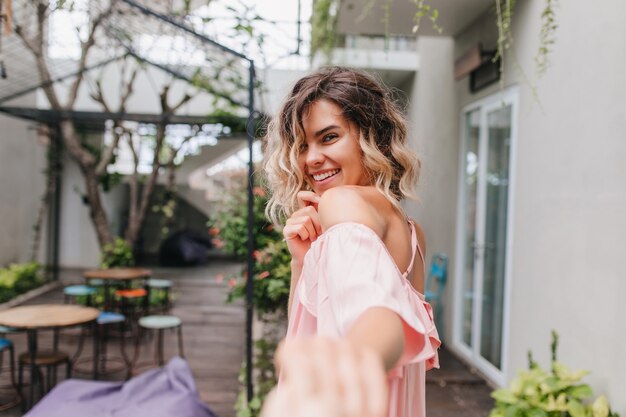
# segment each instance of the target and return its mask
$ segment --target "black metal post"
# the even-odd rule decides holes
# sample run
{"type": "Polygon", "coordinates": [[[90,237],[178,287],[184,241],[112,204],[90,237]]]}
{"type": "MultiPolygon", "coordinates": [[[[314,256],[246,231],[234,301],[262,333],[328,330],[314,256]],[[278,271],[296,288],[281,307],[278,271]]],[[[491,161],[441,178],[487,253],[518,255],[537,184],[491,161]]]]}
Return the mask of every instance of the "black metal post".
{"type": "Polygon", "coordinates": [[[246,377],[247,399],[249,403],[254,396],[252,378],[253,358],[252,327],[253,313],[253,288],[254,290],[253,275],[254,261],[253,254],[255,245],[254,234],[254,197],[253,193],[254,181],[254,173],[253,150],[254,133],[253,129],[254,123],[254,85],[255,79],[254,62],[249,59],[249,80],[248,91],[249,95],[248,100],[249,120],[247,126],[247,134],[249,154],[248,169],[248,219],[247,226],[248,230],[247,263],[248,278],[246,284],[246,377]]]}

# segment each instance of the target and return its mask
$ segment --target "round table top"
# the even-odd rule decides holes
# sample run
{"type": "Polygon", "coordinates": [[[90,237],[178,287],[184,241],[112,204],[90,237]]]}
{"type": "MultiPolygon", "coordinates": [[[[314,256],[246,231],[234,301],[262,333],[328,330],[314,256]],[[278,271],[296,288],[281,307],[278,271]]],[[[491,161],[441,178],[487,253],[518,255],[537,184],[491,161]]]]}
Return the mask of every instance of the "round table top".
{"type": "Polygon", "coordinates": [[[121,280],[130,280],[150,277],[152,274],[151,270],[143,268],[112,268],[108,269],[100,269],[88,270],[83,273],[84,278],[89,279],[121,280]]]}
{"type": "Polygon", "coordinates": [[[38,305],[20,306],[8,309],[0,312],[0,325],[21,329],[33,329],[48,328],[72,326],[86,323],[96,320],[100,311],[94,308],[75,305],[45,304],[43,305],[38,305]]]}

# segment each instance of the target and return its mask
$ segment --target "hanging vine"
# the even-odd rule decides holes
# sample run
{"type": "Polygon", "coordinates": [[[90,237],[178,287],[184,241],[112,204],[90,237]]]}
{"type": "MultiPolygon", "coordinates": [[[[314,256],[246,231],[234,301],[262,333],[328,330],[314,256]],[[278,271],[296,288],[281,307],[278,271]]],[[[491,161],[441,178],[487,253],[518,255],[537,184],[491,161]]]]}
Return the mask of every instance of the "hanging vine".
{"type": "MultiPolygon", "coordinates": [[[[337,13],[339,6],[339,0],[315,0],[313,8],[311,52],[312,56],[318,51],[324,51],[328,57],[335,46],[337,13]]],[[[498,33],[496,49],[496,53],[493,58],[494,62],[499,62],[499,73],[503,74],[505,66],[505,54],[513,45],[512,23],[514,10],[517,0],[495,0],[496,24],[498,33]]],[[[556,41],[556,31],[557,27],[555,10],[558,4],[558,0],[545,0],[545,5],[541,17],[541,26],[538,52],[535,57],[538,75],[542,76],[550,65],[549,56],[556,41]]],[[[416,34],[419,29],[423,18],[427,18],[431,23],[434,30],[441,34],[443,30],[439,23],[440,12],[427,0],[409,0],[417,7],[413,20],[412,32],[416,34]]],[[[382,21],[385,28],[385,37],[388,38],[390,31],[391,4],[392,0],[385,0],[381,7],[383,11],[382,21]]],[[[368,0],[364,5],[357,21],[363,20],[373,9],[378,0],[368,0]]],[[[500,79],[501,87],[504,80],[501,75],[500,79]]]]}
{"type": "Polygon", "coordinates": [[[410,0],[416,5],[417,9],[413,19],[414,25],[411,31],[415,34],[418,30],[420,26],[421,21],[423,17],[427,17],[431,22],[433,29],[440,34],[443,32],[443,28],[438,24],[439,13],[438,9],[433,7],[425,2],[425,0],[410,0]]]}
{"type": "Polygon", "coordinates": [[[545,6],[541,16],[542,23],[540,33],[540,44],[535,59],[537,67],[537,72],[538,76],[544,75],[550,64],[549,55],[552,51],[552,47],[556,41],[556,30],[558,26],[556,22],[556,16],[555,9],[558,5],[558,0],[545,0],[545,6]]]}

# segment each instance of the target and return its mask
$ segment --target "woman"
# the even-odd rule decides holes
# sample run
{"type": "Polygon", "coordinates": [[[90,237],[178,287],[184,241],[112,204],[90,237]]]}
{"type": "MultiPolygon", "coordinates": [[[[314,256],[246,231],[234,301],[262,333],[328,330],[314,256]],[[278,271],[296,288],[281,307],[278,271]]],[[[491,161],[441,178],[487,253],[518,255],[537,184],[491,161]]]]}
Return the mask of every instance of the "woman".
{"type": "Polygon", "coordinates": [[[437,349],[440,344],[429,305],[423,301],[424,261],[425,245],[422,230],[404,214],[400,201],[411,196],[418,177],[420,162],[406,144],[406,121],[386,91],[369,76],[351,69],[330,66],[304,78],[296,83],[268,130],[265,169],[272,194],[266,213],[275,222],[287,217],[283,232],[292,256],[292,275],[287,338],[277,352],[276,361],[281,373],[279,386],[266,400],[263,416],[359,416],[424,417],[424,374],[426,369],[437,365],[437,349]]]}

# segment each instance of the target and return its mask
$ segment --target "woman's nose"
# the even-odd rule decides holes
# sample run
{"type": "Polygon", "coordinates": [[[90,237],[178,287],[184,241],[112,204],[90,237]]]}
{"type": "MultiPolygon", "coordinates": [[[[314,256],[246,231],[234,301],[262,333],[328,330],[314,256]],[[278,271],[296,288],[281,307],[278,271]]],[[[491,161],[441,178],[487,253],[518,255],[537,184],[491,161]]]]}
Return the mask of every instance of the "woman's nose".
{"type": "Polygon", "coordinates": [[[324,156],[322,151],[321,153],[319,148],[315,146],[310,146],[308,150],[307,149],[306,160],[306,164],[310,166],[314,166],[319,165],[324,162],[324,156]]]}

